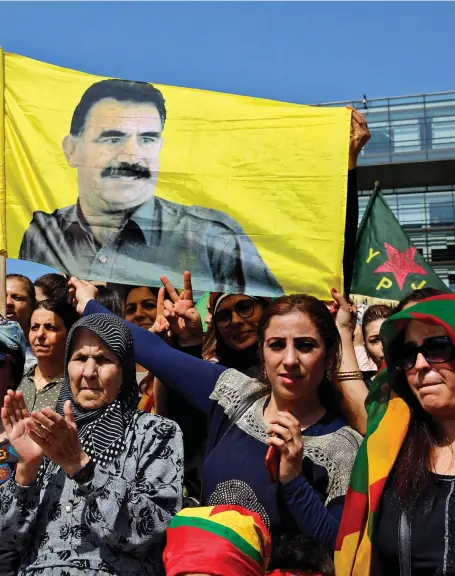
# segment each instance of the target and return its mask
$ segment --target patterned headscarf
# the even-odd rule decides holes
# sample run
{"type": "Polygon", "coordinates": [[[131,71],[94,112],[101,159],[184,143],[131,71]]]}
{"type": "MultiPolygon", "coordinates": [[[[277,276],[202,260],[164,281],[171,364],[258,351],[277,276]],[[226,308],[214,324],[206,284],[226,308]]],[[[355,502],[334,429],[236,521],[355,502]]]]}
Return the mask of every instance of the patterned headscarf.
{"type": "Polygon", "coordinates": [[[63,408],[65,401],[70,400],[75,421],[78,428],[78,435],[83,448],[95,462],[109,463],[125,450],[125,432],[135,413],[139,397],[139,390],[136,379],[135,366],[135,356],[131,332],[122,320],[114,315],[106,314],[93,314],[80,319],[72,328],[68,336],[65,358],[65,364],[64,383],[62,387],[56,409],[59,414],[64,415],[63,408]],[[73,399],[68,372],[68,364],[70,360],[75,333],[79,329],[89,330],[98,336],[115,355],[119,360],[123,371],[121,388],[117,397],[111,404],[102,408],[91,410],[84,409],[73,399]]]}
{"type": "Polygon", "coordinates": [[[260,517],[255,513],[238,506],[213,506],[197,508],[185,508],[173,518],[167,531],[167,543],[163,556],[167,576],[177,576],[183,574],[199,573],[217,576],[263,576],[268,566],[271,547],[270,535],[260,517]]]}
{"type": "Polygon", "coordinates": [[[400,348],[397,344],[408,323],[413,320],[429,324],[443,326],[453,344],[455,345],[455,295],[449,294],[426,299],[392,316],[383,323],[380,332],[384,347],[387,368],[379,373],[374,380],[366,402],[368,416],[367,434],[356,457],[346,498],[335,551],[335,568],[337,576],[367,576],[377,573],[378,569],[374,560],[373,543],[375,539],[376,518],[384,488],[407,434],[410,420],[410,410],[404,399],[397,394],[398,385],[403,377],[395,369],[395,361],[400,348]]]}

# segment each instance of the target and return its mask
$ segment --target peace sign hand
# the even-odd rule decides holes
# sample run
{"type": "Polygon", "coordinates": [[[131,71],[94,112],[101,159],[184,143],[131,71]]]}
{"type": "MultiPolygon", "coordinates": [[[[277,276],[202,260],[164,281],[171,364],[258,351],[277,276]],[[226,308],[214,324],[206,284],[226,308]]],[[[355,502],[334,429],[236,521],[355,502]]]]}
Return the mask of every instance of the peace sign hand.
{"type": "Polygon", "coordinates": [[[165,300],[164,305],[164,317],[168,321],[172,331],[177,338],[180,345],[185,346],[199,345],[202,341],[203,331],[201,319],[193,300],[191,277],[190,272],[184,271],[184,291],[179,295],[169,280],[166,276],[161,276],[160,278],[169,296],[170,300],[165,300]]]}
{"type": "Polygon", "coordinates": [[[170,344],[172,344],[173,336],[170,328],[170,324],[164,316],[165,306],[164,307],[165,299],[165,288],[160,288],[158,292],[157,305],[157,315],[153,326],[148,330],[161,337],[170,344]]]}

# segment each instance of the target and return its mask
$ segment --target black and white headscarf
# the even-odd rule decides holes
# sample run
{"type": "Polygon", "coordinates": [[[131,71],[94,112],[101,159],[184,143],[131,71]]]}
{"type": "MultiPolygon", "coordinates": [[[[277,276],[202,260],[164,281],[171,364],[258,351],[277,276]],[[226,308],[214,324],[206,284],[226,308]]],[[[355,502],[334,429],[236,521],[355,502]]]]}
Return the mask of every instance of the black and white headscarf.
{"type": "Polygon", "coordinates": [[[130,330],[120,318],[109,314],[94,314],[83,318],[74,324],[68,336],[65,358],[64,382],[59,397],[56,410],[60,415],[64,415],[63,409],[65,401],[70,400],[75,421],[77,425],[79,438],[84,451],[96,462],[109,463],[125,450],[125,433],[136,411],[140,394],[136,379],[135,358],[132,336],[130,330]],[[122,384],[118,396],[112,403],[105,407],[92,410],[84,409],[75,401],[71,391],[68,369],[75,333],[79,329],[87,329],[94,333],[106,344],[119,360],[123,370],[122,384]]]}

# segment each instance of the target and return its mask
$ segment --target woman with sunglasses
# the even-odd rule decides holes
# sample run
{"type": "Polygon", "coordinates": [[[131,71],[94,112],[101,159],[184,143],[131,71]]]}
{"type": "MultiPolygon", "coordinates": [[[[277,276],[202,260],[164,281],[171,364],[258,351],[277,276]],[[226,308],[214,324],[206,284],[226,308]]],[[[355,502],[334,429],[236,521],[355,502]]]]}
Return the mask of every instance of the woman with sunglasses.
{"type": "Polygon", "coordinates": [[[413,574],[420,576],[455,575],[455,295],[444,294],[416,302],[410,299],[405,309],[386,320],[381,329],[387,368],[376,377],[368,399],[368,434],[355,465],[338,538],[336,558],[336,576],[383,574],[389,576],[413,574]]]}
{"type": "Polygon", "coordinates": [[[212,320],[208,329],[203,348],[202,355],[205,360],[219,363],[227,367],[236,369],[243,373],[253,376],[257,375],[259,367],[258,340],[258,329],[259,323],[270,299],[237,294],[212,293],[209,305],[212,315],[212,320]]]}

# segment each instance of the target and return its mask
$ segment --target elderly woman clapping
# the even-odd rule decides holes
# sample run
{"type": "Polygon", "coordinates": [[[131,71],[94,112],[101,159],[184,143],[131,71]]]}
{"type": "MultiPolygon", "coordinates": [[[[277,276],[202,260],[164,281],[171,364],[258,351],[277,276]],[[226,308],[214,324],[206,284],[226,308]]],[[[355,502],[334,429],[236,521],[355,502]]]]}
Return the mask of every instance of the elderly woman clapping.
{"type": "Polygon", "coordinates": [[[155,576],[162,573],[161,556],[167,524],[181,506],[182,496],[183,451],[181,433],[175,424],[157,416],[136,411],[139,394],[136,382],[132,336],[121,320],[111,316],[96,313],[77,322],[69,334],[65,363],[65,379],[56,411],[46,408],[29,416],[21,392],[8,391],[1,417],[9,439],[19,456],[15,479],[6,483],[0,492],[0,516],[1,548],[11,547],[21,552],[22,558],[19,574],[74,575],[84,574],[102,576],[109,574],[135,575],[145,573],[155,576]]]}

